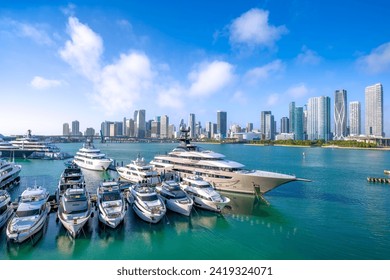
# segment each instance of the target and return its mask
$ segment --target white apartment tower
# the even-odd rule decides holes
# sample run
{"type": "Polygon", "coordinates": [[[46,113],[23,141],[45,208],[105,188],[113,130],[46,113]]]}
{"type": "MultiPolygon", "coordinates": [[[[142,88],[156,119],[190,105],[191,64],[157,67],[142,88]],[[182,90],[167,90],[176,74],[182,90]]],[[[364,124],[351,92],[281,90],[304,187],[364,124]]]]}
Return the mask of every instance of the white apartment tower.
{"type": "Polygon", "coordinates": [[[330,117],[330,97],[324,96],[319,97],[313,97],[308,100],[307,113],[307,128],[308,140],[322,140],[327,141],[331,140],[330,117]]]}
{"type": "Polygon", "coordinates": [[[349,103],[349,117],[350,135],[352,136],[356,136],[361,134],[361,105],[359,101],[354,101],[349,103]]]}
{"type": "Polygon", "coordinates": [[[366,87],[365,92],[365,133],[367,136],[382,137],[384,136],[383,131],[383,89],[382,84],[378,83],[371,86],[366,87]]]}

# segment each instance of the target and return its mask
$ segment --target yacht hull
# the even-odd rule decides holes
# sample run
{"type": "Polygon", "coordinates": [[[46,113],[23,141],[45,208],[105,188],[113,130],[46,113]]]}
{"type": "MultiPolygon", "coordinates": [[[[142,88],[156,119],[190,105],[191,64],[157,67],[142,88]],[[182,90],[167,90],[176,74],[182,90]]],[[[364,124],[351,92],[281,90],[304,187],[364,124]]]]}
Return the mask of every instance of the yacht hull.
{"type": "Polygon", "coordinates": [[[169,209],[169,210],[186,216],[190,216],[192,209],[193,203],[189,203],[188,201],[191,199],[186,199],[187,202],[182,201],[183,200],[168,199],[161,197],[163,200],[165,204],[167,209],[169,209]]]}
{"type": "Polygon", "coordinates": [[[82,161],[75,158],[74,161],[80,168],[82,168],[95,171],[106,171],[110,165],[111,163],[112,162],[108,160],[106,161],[91,161],[88,163],[86,163],[83,159],[82,161]]]}
{"type": "Polygon", "coordinates": [[[61,203],[60,204],[58,211],[58,217],[64,227],[74,239],[78,236],[82,229],[88,221],[91,215],[90,201],[89,204],[88,210],[86,212],[77,214],[76,215],[72,214],[66,214],[61,203]]]}
{"type": "Polygon", "coordinates": [[[133,204],[133,209],[136,214],[143,220],[150,223],[157,223],[164,217],[165,213],[166,212],[161,212],[153,213],[145,210],[145,209],[138,205],[139,204],[135,201],[133,204]]]}
{"type": "Polygon", "coordinates": [[[0,216],[0,228],[1,228],[5,225],[8,220],[13,214],[14,211],[13,211],[11,207],[10,208],[8,205],[7,210],[5,210],[0,216]]]}

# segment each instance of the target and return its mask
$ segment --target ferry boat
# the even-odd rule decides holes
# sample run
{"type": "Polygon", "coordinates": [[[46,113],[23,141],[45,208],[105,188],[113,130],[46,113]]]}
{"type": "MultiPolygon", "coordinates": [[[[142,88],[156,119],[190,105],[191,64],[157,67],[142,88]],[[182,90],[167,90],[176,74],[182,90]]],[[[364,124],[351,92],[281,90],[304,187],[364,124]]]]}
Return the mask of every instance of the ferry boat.
{"type": "Polygon", "coordinates": [[[21,195],[17,209],[15,214],[8,223],[6,230],[7,240],[17,243],[21,243],[32,237],[42,229],[46,221],[51,208],[49,202],[48,203],[49,194],[46,189],[40,186],[35,186],[32,188],[27,188],[21,195]]]}
{"type": "Polygon", "coordinates": [[[216,189],[224,191],[241,193],[254,194],[261,196],[279,186],[292,181],[309,181],[309,180],[297,178],[296,176],[272,172],[257,170],[245,170],[243,165],[237,162],[225,159],[225,155],[204,149],[190,143],[188,136],[190,129],[181,128],[181,132],[180,145],[167,154],[161,155],[156,155],[152,161],[150,162],[160,174],[165,174],[177,172],[183,177],[190,176],[196,172],[205,180],[211,183],[216,189]]]}
{"type": "Polygon", "coordinates": [[[186,192],[182,190],[177,182],[173,180],[164,181],[161,185],[156,186],[156,191],[159,197],[165,202],[166,208],[172,211],[186,216],[190,216],[193,205],[193,201],[186,192]]]}
{"type": "Polygon", "coordinates": [[[113,161],[112,159],[107,158],[105,154],[101,153],[100,149],[95,148],[91,140],[87,139],[82,148],[78,151],[74,157],[74,161],[79,167],[87,169],[97,171],[106,171],[113,161]]]}
{"type": "Polygon", "coordinates": [[[20,179],[19,174],[21,172],[22,166],[6,160],[2,159],[0,159],[0,189],[10,186],[13,184],[18,183],[20,179]]]}
{"type": "Polygon", "coordinates": [[[194,205],[198,207],[203,209],[217,212],[221,212],[224,207],[230,202],[230,198],[220,195],[210,184],[210,183],[204,180],[200,176],[194,175],[196,176],[191,176],[184,178],[180,185],[183,190],[193,199],[194,205]]]}
{"type": "Polygon", "coordinates": [[[166,208],[164,203],[161,198],[158,197],[154,189],[146,184],[136,184],[129,187],[128,202],[133,205],[133,209],[138,216],[143,220],[150,223],[157,223],[163,218],[166,213],[166,208]]]}
{"type": "Polygon", "coordinates": [[[119,182],[115,181],[105,181],[100,183],[100,185],[97,190],[97,203],[99,211],[99,221],[108,226],[112,228],[116,228],[124,219],[126,211],[126,206],[124,198],[120,190],[119,182]]]}
{"type": "Polygon", "coordinates": [[[13,213],[13,211],[11,207],[10,206],[11,199],[9,193],[5,190],[0,190],[0,228],[2,228],[11,216],[13,213]]]}
{"type": "Polygon", "coordinates": [[[120,176],[124,179],[133,183],[147,183],[151,186],[155,186],[161,182],[160,177],[157,171],[152,168],[154,167],[150,164],[145,162],[144,158],[140,158],[139,155],[136,159],[131,161],[131,163],[125,166],[117,167],[117,171],[120,176]]]}

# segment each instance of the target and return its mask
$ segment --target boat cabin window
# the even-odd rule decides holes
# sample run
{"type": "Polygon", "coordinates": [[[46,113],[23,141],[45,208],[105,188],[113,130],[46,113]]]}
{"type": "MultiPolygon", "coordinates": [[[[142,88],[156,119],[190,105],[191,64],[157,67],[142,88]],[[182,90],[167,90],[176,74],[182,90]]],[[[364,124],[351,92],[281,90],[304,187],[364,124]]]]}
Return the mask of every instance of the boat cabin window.
{"type": "Polygon", "coordinates": [[[69,201],[75,201],[86,200],[86,196],[85,193],[65,193],[65,195],[64,195],[66,200],[69,201]]]}
{"type": "Polygon", "coordinates": [[[39,215],[40,211],[40,209],[33,209],[33,210],[17,211],[16,212],[16,216],[19,217],[27,217],[32,216],[39,215]]]}
{"type": "Polygon", "coordinates": [[[153,201],[158,200],[158,199],[157,195],[150,195],[148,196],[139,196],[142,201],[153,201]]]}
{"type": "Polygon", "coordinates": [[[120,194],[118,193],[106,193],[102,195],[102,201],[104,202],[108,201],[121,200],[120,194]]]}
{"type": "Polygon", "coordinates": [[[4,206],[0,207],[0,214],[4,213],[7,209],[8,208],[7,205],[2,205],[4,206]]]}

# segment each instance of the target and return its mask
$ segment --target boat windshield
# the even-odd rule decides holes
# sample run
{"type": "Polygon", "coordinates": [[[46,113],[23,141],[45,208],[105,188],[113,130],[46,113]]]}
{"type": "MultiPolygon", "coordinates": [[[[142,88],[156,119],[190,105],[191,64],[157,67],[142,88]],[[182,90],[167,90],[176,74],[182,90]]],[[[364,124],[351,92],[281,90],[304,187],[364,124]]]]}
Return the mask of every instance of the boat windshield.
{"type": "Polygon", "coordinates": [[[144,196],[140,196],[140,199],[143,201],[153,201],[158,200],[158,199],[157,195],[153,194],[153,195],[144,196]]]}
{"type": "Polygon", "coordinates": [[[193,183],[192,186],[196,188],[202,189],[206,189],[211,187],[210,184],[199,184],[193,183]]]}
{"type": "Polygon", "coordinates": [[[67,201],[77,201],[86,200],[86,196],[85,193],[65,193],[65,197],[67,201]]]}
{"type": "Polygon", "coordinates": [[[118,193],[106,193],[102,195],[102,200],[103,202],[110,201],[121,200],[120,194],[118,193]]]}
{"type": "Polygon", "coordinates": [[[19,217],[27,217],[32,216],[39,215],[40,209],[35,209],[31,210],[17,211],[16,212],[16,216],[19,217]]]}

